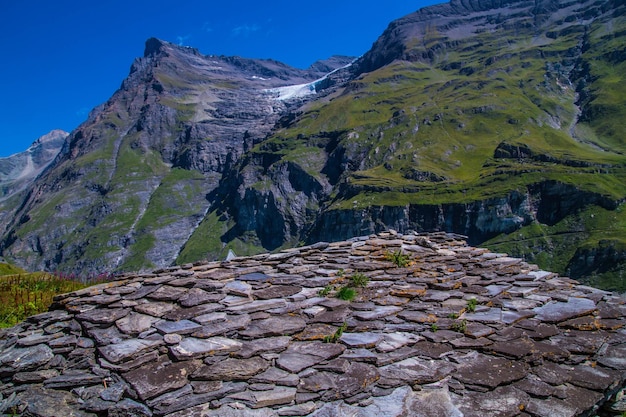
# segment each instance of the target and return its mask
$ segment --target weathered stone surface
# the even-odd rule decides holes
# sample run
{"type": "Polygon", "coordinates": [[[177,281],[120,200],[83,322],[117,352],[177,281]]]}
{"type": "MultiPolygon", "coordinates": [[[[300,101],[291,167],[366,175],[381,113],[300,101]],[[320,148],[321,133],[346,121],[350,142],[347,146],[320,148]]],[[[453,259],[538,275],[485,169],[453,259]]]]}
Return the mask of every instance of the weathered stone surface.
{"type": "Polygon", "coordinates": [[[109,362],[118,363],[133,357],[149,349],[159,346],[162,342],[159,340],[137,339],[130,339],[117,343],[98,348],[100,352],[109,362]]]}
{"type": "Polygon", "coordinates": [[[387,380],[387,384],[394,386],[420,384],[429,384],[440,380],[456,371],[456,366],[445,361],[425,360],[413,357],[380,368],[380,375],[387,380]]]}
{"type": "Polygon", "coordinates": [[[269,362],[259,357],[253,357],[255,358],[241,359],[229,358],[211,365],[202,367],[192,374],[193,379],[216,380],[227,381],[244,379],[248,379],[264,371],[270,366],[269,362]]]}
{"type": "Polygon", "coordinates": [[[253,321],[244,331],[240,332],[243,337],[254,338],[275,336],[290,335],[303,330],[307,324],[305,320],[297,316],[287,316],[285,317],[271,317],[266,319],[253,321]]]}
{"type": "Polygon", "coordinates": [[[3,369],[7,368],[14,372],[20,372],[33,370],[48,363],[54,356],[51,348],[43,344],[28,348],[10,348],[0,354],[0,373],[3,373],[3,369]]]}
{"type": "Polygon", "coordinates": [[[151,326],[159,320],[158,318],[148,315],[132,312],[126,316],[116,321],[115,323],[118,329],[124,333],[134,335],[141,333],[151,328],[151,326]]]}
{"type": "Polygon", "coordinates": [[[172,391],[185,386],[188,382],[188,376],[194,372],[202,363],[199,361],[192,361],[172,362],[165,357],[161,357],[158,361],[147,364],[123,375],[125,380],[130,384],[137,393],[140,399],[144,400],[155,397],[166,392],[172,391]]]}
{"type": "Polygon", "coordinates": [[[220,337],[214,337],[206,339],[202,339],[187,337],[182,340],[179,344],[171,347],[170,350],[177,360],[181,360],[205,356],[208,355],[223,354],[239,350],[243,343],[236,340],[220,337]]]}
{"type": "Polygon", "coordinates": [[[77,317],[77,319],[99,324],[108,324],[112,323],[121,318],[126,316],[130,311],[127,309],[106,309],[100,308],[98,309],[90,310],[80,314],[77,317]]]}
{"type": "Polygon", "coordinates": [[[488,251],[469,248],[446,233],[418,236],[387,233],[372,239],[363,238],[283,253],[172,268],[60,297],[54,311],[34,317],[14,328],[0,330],[1,407],[21,404],[26,407],[32,393],[34,406],[83,413],[74,415],[161,416],[367,416],[498,416],[585,415],[623,386],[626,367],[626,300],[551,274],[532,274],[536,267],[488,251]],[[366,270],[371,282],[351,302],[318,292],[340,276],[339,267],[349,274],[355,270],[366,270]],[[377,245],[390,239],[437,249],[413,251],[415,257],[408,268],[398,268],[383,259],[385,249],[377,245]],[[469,299],[476,299],[476,305],[469,311],[469,299]]]}
{"type": "Polygon", "coordinates": [[[383,334],[375,333],[363,332],[361,333],[343,333],[340,339],[340,341],[349,347],[354,348],[372,348],[376,346],[383,338],[383,334]]]}
{"type": "Polygon", "coordinates": [[[466,384],[485,386],[492,389],[505,384],[522,379],[528,374],[529,367],[525,362],[514,361],[502,358],[489,356],[481,354],[478,354],[461,362],[454,377],[466,384]]]}
{"type": "Polygon", "coordinates": [[[536,308],[533,310],[537,313],[536,318],[544,322],[553,323],[562,322],[572,318],[579,317],[591,313],[596,309],[596,305],[592,300],[585,298],[581,298],[569,297],[567,302],[552,302],[536,308]]]}
{"type": "Polygon", "coordinates": [[[261,339],[257,339],[253,341],[247,341],[243,342],[241,349],[233,354],[233,356],[241,358],[248,358],[261,353],[276,352],[280,352],[286,349],[289,345],[292,339],[287,336],[282,336],[280,337],[274,337],[261,339]]]}
{"type": "Polygon", "coordinates": [[[158,331],[164,334],[176,333],[177,334],[189,334],[202,328],[202,326],[196,323],[189,320],[171,321],[163,320],[155,323],[154,326],[158,331]]]}
{"type": "Polygon", "coordinates": [[[80,417],[94,417],[97,415],[80,410],[79,398],[66,391],[60,391],[52,389],[41,388],[37,386],[33,386],[18,395],[16,403],[24,405],[23,409],[32,416],[57,416],[80,417]]]}

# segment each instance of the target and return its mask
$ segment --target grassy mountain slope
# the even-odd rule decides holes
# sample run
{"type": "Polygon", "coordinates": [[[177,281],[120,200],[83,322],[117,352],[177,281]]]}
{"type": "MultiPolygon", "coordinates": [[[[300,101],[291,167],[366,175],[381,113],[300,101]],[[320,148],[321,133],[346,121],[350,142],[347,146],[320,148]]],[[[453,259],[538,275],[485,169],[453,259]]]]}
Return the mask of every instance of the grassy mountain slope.
{"type": "MultiPolygon", "coordinates": [[[[459,38],[449,18],[441,28],[428,19],[409,23],[411,35],[378,46],[384,53],[397,48],[397,56],[378,66],[364,65],[370,71],[360,73],[341,90],[304,106],[282,128],[250,150],[238,169],[246,175],[230,188],[240,193],[256,193],[258,201],[273,201],[284,218],[295,218],[291,212],[301,199],[311,202],[304,191],[284,192],[282,172],[295,166],[319,188],[331,183],[333,189],[304,210],[321,212],[310,229],[301,228],[299,238],[353,234],[390,225],[428,230],[434,222],[420,214],[433,206],[446,218],[435,227],[459,232],[470,231],[470,241],[485,245],[536,261],[543,267],[576,276],[578,271],[586,271],[584,278],[614,289],[626,290],[624,279],[626,236],[623,205],[626,194],[626,143],[623,135],[626,116],[625,50],[626,30],[625,6],[618,3],[587,4],[567,3],[571,15],[560,15],[562,8],[521,13],[514,19],[479,13],[466,18],[488,22],[480,29],[459,38]],[[499,235],[487,232],[472,236],[473,225],[462,224],[463,215],[445,214],[446,210],[459,213],[476,208],[493,214],[486,222],[507,222],[510,215],[512,226],[487,229],[508,231],[499,235]],[[607,269],[593,263],[600,261],[602,248],[611,248],[613,264],[607,269]],[[521,200],[520,214],[509,209],[512,196],[521,200]],[[401,219],[387,208],[395,206],[404,211],[401,219]],[[594,252],[590,265],[579,259],[594,252]],[[331,231],[308,234],[317,228],[331,231]]],[[[253,223],[239,231],[238,240],[246,234],[261,241],[259,226],[253,223]]],[[[240,220],[246,214],[225,207],[223,211],[240,220]]],[[[389,32],[400,33],[403,21],[390,25],[389,32]]],[[[221,235],[224,243],[234,241],[226,234],[221,235]]],[[[366,55],[361,61],[377,61],[366,55]]]]}

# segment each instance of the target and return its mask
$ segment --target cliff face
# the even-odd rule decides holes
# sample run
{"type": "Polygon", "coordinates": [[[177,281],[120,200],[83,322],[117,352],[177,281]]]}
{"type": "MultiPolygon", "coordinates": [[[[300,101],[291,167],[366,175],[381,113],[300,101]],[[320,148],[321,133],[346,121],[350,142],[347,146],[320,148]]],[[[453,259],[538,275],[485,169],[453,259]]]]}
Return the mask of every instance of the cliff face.
{"type": "Polygon", "coordinates": [[[626,6],[620,1],[461,1],[426,8],[393,22],[362,58],[333,57],[301,71],[271,60],[208,56],[154,39],[147,41],[144,57],[136,60],[120,89],[68,138],[68,147],[25,196],[7,199],[1,253],[32,269],[70,269],[77,272],[137,270],[224,256],[232,249],[238,254],[250,254],[318,240],[336,240],[393,227],[399,230],[447,231],[465,234],[473,244],[485,244],[538,262],[544,267],[575,274],[577,248],[597,248],[601,240],[612,240],[620,254],[624,246],[626,147],[623,138],[626,89],[623,44],[626,31],[626,6]]]}
{"type": "Polygon", "coordinates": [[[68,133],[61,130],[54,130],[39,138],[25,151],[4,158],[0,158],[0,200],[5,200],[11,195],[26,189],[41,172],[57,157],[63,146],[68,133]]]}
{"type": "Polygon", "coordinates": [[[203,56],[191,48],[181,48],[153,38],[146,42],[145,56],[133,62],[129,76],[111,99],[92,112],[88,120],[70,135],[63,153],[25,197],[16,195],[7,205],[6,232],[1,247],[5,256],[13,258],[32,269],[69,269],[81,273],[105,270],[141,269],[146,267],[170,265],[212,204],[206,197],[248,148],[268,135],[288,107],[283,102],[275,99],[275,87],[310,83],[324,76],[326,71],[347,65],[352,59],[339,57],[320,63],[308,71],[295,69],[274,61],[263,61],[232,57],[203,56]]]}

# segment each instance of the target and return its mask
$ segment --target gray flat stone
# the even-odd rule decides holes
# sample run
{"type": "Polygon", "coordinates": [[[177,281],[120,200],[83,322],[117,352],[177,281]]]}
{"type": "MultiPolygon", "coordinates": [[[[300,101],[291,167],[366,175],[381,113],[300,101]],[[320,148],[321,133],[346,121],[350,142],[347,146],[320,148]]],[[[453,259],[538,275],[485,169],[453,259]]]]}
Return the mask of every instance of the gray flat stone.
{"type": "Polygon", "coordinates": [[[380,376],[385,378],[390,381],[395,381],[395,386],[410,384],[428,384],[439,381],[449,375],[455,372],[457,366],[445,361],[428,360],[417,358],[410,358],[379,368],[380,376]]]}
{"type": "Polygon", "coordinates": [[[271,317],[266,319],[253,321],[245,330],[240,332],[240,335],[251,338],[258,338],[274,336],[290,335],[296,333],[305,329],[307,323],[301,317],[295,316],[286,316],[282,317],[271,317]]]}
{"type": "Polygon", "coordinates": [[[145,351],[156,347],[162,344],[162,341],[158,340],[140,339],[129,339],[121,342],[101,347],[98,349],[105,359],[110,362],[116,364],[134,357],[137,356],[145,351]]]}
{"type": "Polygon", "coordinates": [[[344,344],[351,348],[373,348],[383,339],[383,335],[379,333],[362,332],[360,333],[343,333],[339,340],[344,344]]]}
{"type": "Polygon", "coordinates": [[[585,298],[578,298],[570,297],[567,302],[552,302],[544,305],[544,306],[533,309],[536,313],[536,318],[544,322],[552,323],[556,323],[568,320],[569,319],[589,314],[596,309],[596,305],[592,300],[585,298]]]}
{"type": "Polygon", "coordinates": [[[77,316],[77,319],[99,324],[110,324],[121,318],[126,316],[130,310],[128,309],[112,309],[100,308],[98,309],[90,310],[82,313],[77,316]]]}
{"type": "Polygon", "coordinates": [[[249,379],[248,383],[262,383],[277,384],[283,386],[289,386],[296,387],[299,383],[300,379],[297,375],[283,370],[275,367],[271,367],[264,371],[254,376],[249,379]]]}
{"type": "Polygon", "coordinates": [[[160,320],[152,316],[139,313],[131,312],[126,316],[116,321],[115,323],[118,329],[124,333],[132,335],[136,335],[145,331],[151,328],[153,324],[160,320]]]}
{"type": "Polygon", "coordinates": [[[24,348],[9,348],[0,354],[0,374],[2,368],[8,368],[15,372],[20,372],[33,370],[48,363],[55,355],[47,345],[40,344],[32,347],[24,348]]]}
{"type": "Polygon", "coordinates": [[[237,380],[245,380],[264,371],[270,366],[271,363],[259,357],[255,357],[247,359],[228,358],[211,365],[205,365],[192,374],[193,379],[214,380],[226,381],[237,380]]]}
{"type": "Polygon", "coordinates": [[[152,302],[138,305],[134,307],[135,311],[159,318],[170,312],[176,308],[176,305],[168,302],[152,302]]]}
{"type": "Polygon", "coordinates": [[[492,389],[524,378],[528,373],[529,367],[525,362],[519,361],[514,361],[502,358],[478,354],[471,358],[459,364],[457,372],[452,376],[465,384],[485,386],[492,389]]]}
{"type": "Polygon", "coordinates": [[[176,390],[184,386],[188,383],[188,376],[201,366],[201,361],[194,361],[172,362],[166,357],[162,356],[158,361],[152,362],[134,370],[124,374],[124,379],[133,387],[140,399],[144,400],[152,398],[167,392],[176,390]]]}
{"type": "Polygon", "coordinates": [[[174,333],[183,335],[192,333],[197,330],[201,329],[201,325],[195,322],[188,320],[172,321],[162,320],[154,324],[154,326],[157,330],[163,334],[169,334],[174,333]]]}
{"type": "Polygon", "coordinates": [[[201,339],[190,337],[186,337],[177,345],[170,347],[171,352],[177,360],[182,360],[218,354],[223,354],[239,350],[243,343],[239,341],[218,336],[206,339],[201,339]]]}
{"type": "Polygon", "coordinates": [[[232,354],[234,357],[247,358],[263,353],[274,352],[280,352],[286,349],[289,345],[292,339],[290,336],[283,336],[279,337],[275,337],[258,339],[251,341],[244,341],[240,350],[232,354]]]}
{"type": "Polygon", "coordinates": [[[228,307],[227,311],[234,313],[251,313],[259,311],[264,311],[273,309],[278,308],[282,308],[286,306],[286,301],[282,299],[272,299],[268,300],[257,300],[247,303],[235,306],[228,307]]]}
{"type": "Polygon", "coordinates": [[[370,311],[357,311],[353,313],[354,317],[361,320],[375,320],[383,318],[390,315],[393,315],[403,310],[401,307],[393,306],[377,306],[374,310],[370,311]]]}

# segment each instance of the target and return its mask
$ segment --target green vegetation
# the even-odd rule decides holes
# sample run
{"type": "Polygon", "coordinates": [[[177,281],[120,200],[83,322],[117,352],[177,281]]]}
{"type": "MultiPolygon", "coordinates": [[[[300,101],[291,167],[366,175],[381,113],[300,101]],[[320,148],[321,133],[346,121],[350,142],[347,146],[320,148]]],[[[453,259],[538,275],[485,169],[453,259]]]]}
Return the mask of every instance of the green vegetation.
{"type": "Polygon", "coordinates": [[[336,296],[340,299],[346,301],[351,301],[356,297],[357,293],[356,289],[353,288],[349,286],[345,286],[340,288],[337,292],[336,296]]]}
{"type": "Polygon", "coordinates": [[[347,328],[347,323],[344,322],[334,333],[335,334],[324,336],[323,341],[325,343],[336,343],[341,337],[343,333],[347,328]]]}
{"type": "Polygon", "coordinates": [[[469,312],[475,312],[477,304],[478,304],[477,299],[473,298],[472,298],[467,301],[467,303],[466,310],[469,312]]]}
{"type": "Polygon", "coordinates": [[[454,331],[462,333],[466,333],[465,332],[467,328],[467,320],[463,319],[464,320],[458,320],[452,323],[451,328],[454,331]]]}
{"type": "MultiPolygon", "coordinates": [[[[47,311],[53,300],[54,296],[84,288],[90,285],[77,280],[44,273],[30,273],[10,274],[0,273],[0,327],[11,327],[22,321],[27,317],[47,311]]],[[[0,264],[3,272],[15,268],[5,264],[0,264]]]]}
{"type": "MultiPolygon", "coordinates": [[[[609,210],[592,206],[568,216],[551,226],[535,222],[509,234],[503,234],[484,243],[486,247],[494,251],[507,253],[513,256],[525,256],[532,262],[547,270],[569,275],[571,264],[579,254],[601,250],[610,253],[626,253],[626,210],[622,204],[616,210],[609,210]]],[[[626,292],[626,284],[622,271],[626,270],[626,261],[616,259],[614,262],[603,262],[601,271],[593,274],[573,277],[587,283],[607,289],[626,292]]]]}
{"type": "Polygon", "coordinates": [[[318,291],[318,295],[321,297],[326,297],[332,290],[333,292],[333,286],[329,285],[327,285],[322,289],[318,291]]]}
{"type": "Polygon", "coordinates": [[[362,273],[358,272],[357,272],[350,276],[350,285],[353,287],[366,287],[368,282],[369,282],[369,278],[362,273]]]}
{"type": "Polygon", "coordinates": [[[410,259],[409,255],[405,254],[403,254],[401,250],[396,251],[392,252],[387,252],[385,255],[385,259],[393,263],[398,267],[403,268],[408,266],[409,264],[410,259]]]}

